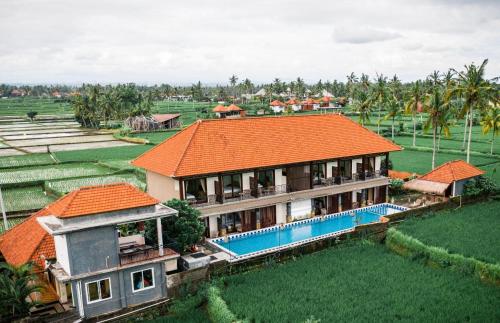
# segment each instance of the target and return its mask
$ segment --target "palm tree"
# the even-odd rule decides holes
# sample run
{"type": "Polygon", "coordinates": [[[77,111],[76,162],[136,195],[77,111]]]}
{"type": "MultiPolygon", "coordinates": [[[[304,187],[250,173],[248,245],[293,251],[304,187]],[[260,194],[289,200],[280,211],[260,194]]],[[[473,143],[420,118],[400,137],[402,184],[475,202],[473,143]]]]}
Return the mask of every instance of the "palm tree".
{"type": "Polygon", "coordinates": [[[350,98],[353,98],[354,94],[354,84],[358,82],[358,79],[354,72],[351,72],[351,74],[347,75],[347,91],[350,98]]]}
{"type": "Polygon", "coordinates": [[[354,111],[359,113],[359,122],[363,127],[365,123],[365,122],[369,121],[371,113],[371,103],[370,98],[367,92],[361,90],[356,92],[356,98],[354,101],[352,109],[354,111]]]}
{"type": "Polygon", "coordinates": [[[468,113],[469,117],[469,128],[466,157],[466,161],[470,162],[470,155],[473,121],[475,109],[482,111],[488,106],[494,88],[484,77],[485,69],[489,59],[485,59],[479,67],[473,63],[469,65],[465,65],[465,71],[457,72],[458,80],[456,85],[449,91],[448,96],[450,97],[454,96],[463,98],[463,104],[462,115],[468,113]]]}
{"type": "Polygon", "coordinates": [[[400,102],[394,97],[388,101],[387,109],[387,113],[385,117],[386,120],[390,118],[392,120],[391,129],[391,138],[394,142],[394,128],[395,118],[401,114],[402,110],[402,108],[400,102]]]}
{"type": "MultiPolygon", "coordinates": [[[[436,141],[438,129],[442,126],[442,115],[446,108],[447,103],[444,99],[442,91],[436,86],[433,90],[431,94],[426,96],[426,102],[425,106],[428,113],[428,118],[424,126],[425,131],[428,131],[429,128],[432,128],[433,134],[433,144],[432,165],[432,169],[436,168],[435,167],[436,147],[437,149],[436,141]]],[[[449,136],[449,130],[446,126],[443,130],[444,130],[445,135],[449,136]]]]}
{"type": "Polygon", "coordinates": [[[424,92],[419,79],[412,86],[409,92],[410,97],[405,106],[405,112],[412,115],[413,129],[413,139],[412,146],[415,147],[416,145],[416,116],[419,111],[422,107],[422,101],[424,96],[424,92]]]}
{"type": "Polygon", "coordinates": [[[41,291],[42,289],[40,285],[34,283],[36,277],[32,272],[32,264],[26,264],[19,266],[15,266],[1,262],[0,267],[0,316],[5,320],[5,316],[12,317],[27,315],[32,306],[36,305],[36,302],[29,301],[29,297],[32,293],[41,291]]]}
{"type": "Polygon", "coordinates": [[[376,82],[373,89],[371,102],[377,102],[378,104],[378,115],[377,130],[377,134],[380,134],[381,108],[386,103],[388,95],[387,90],[387,76],[386,78],[383,74],[377,75],[376,82]]]}
{"type": "Polygon", "coordinates": [[[233,96],[236,96],[235,91],[235,85],[237,84],[238,78],[237,76],[233,74],[229,79],[230,85],[231,83],[232,91],[233,96]]]}
{"type": "Polygon", "coordinates": [[[484,135],[488,134],[491,130],[492,134],[492,138],[491,143],[490,154],[493,155],[494,140],[496,136],[500,133],[500,108],[497,106],[493,106],[488,112],[484,114],[483,119],[481,122],[482,127],[482,131],[484,135]]]}

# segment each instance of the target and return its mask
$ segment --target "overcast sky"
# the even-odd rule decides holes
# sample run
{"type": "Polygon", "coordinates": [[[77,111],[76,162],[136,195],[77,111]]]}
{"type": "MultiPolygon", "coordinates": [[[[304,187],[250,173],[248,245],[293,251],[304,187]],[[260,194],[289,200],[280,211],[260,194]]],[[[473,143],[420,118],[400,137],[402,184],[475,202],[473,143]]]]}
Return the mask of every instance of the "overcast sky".
{"type": "Polygon", "coordinates": [[[364,72],[374,77],[377,72],[389,75],[397,74],[404,80],[423,78],[434,70],[444,71],[451,67],[459,68],[472,62],[480,63],[485,57],[490,59],[487,71],[488,78],[500,75],[500,1],[446,0],[388,1],[330,1],[310,0],[288,1],[254,1],[126,0],[106,1],[102,0],[66,1],[32,0],[0,0],[0,82],[21,83],[44,83],[119,82],[189,84],[198,80],[212,84],[226,84],[230,75],[235,74],[241,79],[248,77],[256,83],[272,81],[276,77],[289,81],[299,76],[310,82],[330,79],[345,80],[347,74],[364,72]]]}

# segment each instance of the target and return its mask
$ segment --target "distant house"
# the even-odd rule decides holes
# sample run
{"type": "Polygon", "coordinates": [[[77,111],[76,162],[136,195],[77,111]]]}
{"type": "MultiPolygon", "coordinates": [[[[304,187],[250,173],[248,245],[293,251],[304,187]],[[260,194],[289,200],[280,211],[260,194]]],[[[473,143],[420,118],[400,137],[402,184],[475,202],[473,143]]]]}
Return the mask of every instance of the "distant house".
{"type": "Polygon", "coordinates": [[[303,111],[305,111],[318,110],[320,107],[320,102],[321,101],[310,98],[307,99],[303,101],[302,100],[301,107],[303,111]]]}
{"type": "Polygon", "coordinates": [[[212,110],[213,114],[214,112],[218,118],[237,118],[245,116],[245,110],[233,104],[230,104],[232,105],[226,107],[226,106],[219,104],[212,110]]]}
{"type": "Polygon", "coordinates": [[[17,97],[24,96],[24,92],[20,90],[16,89],[15,89],[11,91],[10,96],[13,97],[17,97]]]}
{"type": "Polygon", "coordinates": [[[0,237],[0,250],[7,263],[18,265],[31,261],[35,262],[37,272],[45,272],[39,279],[57,293],[60,303],[74,306],[82,318],[89,318],[167,297],[166,279],[167,271],[176,270],[179,255],[172,250],[164,247],[161,234],[153,244],[146,244],[144,233],[144,221],[154,221],[161,232],[161,218],[177,215],[176,211],[162,204],[156,199],[129,184],[122,183],[96,186],[83,187],[62,197],[35,214],[0,237]],[[136,224],[137,234],[120,234],[119,226],[136,224]]]}
{"type": "Polygon", "coordinates": [[[300,101],[299,101],[295,99],[290,99],[284,103],[291,108],[294,112],[300,111],[301,109],[300,101]]]}
{"type": "Polygon", "coordinates": [[[462,160],[456,160],[445,163],[417,179],[414,179],[404,184],[404,189],[418,191],[428,194],[438,195],[448,197],[452,197],[462,195],[465,184],[470,180],[483,174],[485,172],[462,160]]]}
{"type": "Polygon", "coordinates": [[[389,170],[388,173],[389,178],[394,179],[400,179],[404,181],[408,181],[409,180],[413,177],[418,177],[418,175],[414,173],[407,172],[401,171],[389,170]]]}
{"type": "Polygon", "coordinates": [[[275,113],[283,113],[285,109],[286,104],[278,100],[275,100],[270,103],[270,109],[275,113]]]}
{"type": "Polygon", "coordinates": [[[152,114],[152,119],[158,123],[160,129],[165,129],[177,128],[181,127],[180,116],[182,115],[178,114],[154,114],[153,116],[152,114]]]}

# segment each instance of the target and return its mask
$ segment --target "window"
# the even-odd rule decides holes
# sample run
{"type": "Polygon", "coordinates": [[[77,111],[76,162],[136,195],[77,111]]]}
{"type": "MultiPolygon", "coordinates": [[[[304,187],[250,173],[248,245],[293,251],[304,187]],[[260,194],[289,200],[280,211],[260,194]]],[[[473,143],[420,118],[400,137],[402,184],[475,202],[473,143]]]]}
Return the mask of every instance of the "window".
{"type": "Polygon", "coordinates": [[[347,178],[351,178],[352,174],[352,167],[351,160],[340,160],[339,163],[340,176],[347,178]]]}
{"type": "Polygon", "coordinates": [[[135,292],[147,289],[154,288],[154,272],[153,268],[149,268],[141,271],[135,272],[132,273],[132,287],[134,292],[135,292]]]}
{"type": "Polygon", "coordinates": [[[326,164],[322,163],[318,164],[314,164],[312,165],[313,185],[319,185],[323,184],[326,178],[326,164]]]}
{"type": "Polygon", "coordinates": [[[110,278],[105,279],[86,283],[87,299],[87,303],[99,302],[111,298],[110,278]]]}
{"type": "Polygon", "coordinates": [[[233,174],[231,175],[225,175],[222,177],[223,187],[224,196],[227,198],[233,198],[238,197],[242,190],[242,175],[240,174],[233,174]]]}
{"type": "Polygon", "coordinates": [[[200,202],[207,202],[207,189],[206,178],[199,178],[197,179],[192,179],[184,181],[185,194],[184,198],[189,201],[200,202]]]}
{"type": "Polygon", "coordinates": [[[259,187],[266,188],[273,187],[274,185],[274,170],[272,169],[270,170],[263,170],[258,172],[258,181],[259,187]]]}
{"type": "Polygon", "coordinates": [[[223,229],[222,228],[226,229],[228,233],[234,232],[241,228],[241,216],[239,212],[235,212],[233,213],[223,214],[219,217],[218,222],[219,230],[223,229]]]}

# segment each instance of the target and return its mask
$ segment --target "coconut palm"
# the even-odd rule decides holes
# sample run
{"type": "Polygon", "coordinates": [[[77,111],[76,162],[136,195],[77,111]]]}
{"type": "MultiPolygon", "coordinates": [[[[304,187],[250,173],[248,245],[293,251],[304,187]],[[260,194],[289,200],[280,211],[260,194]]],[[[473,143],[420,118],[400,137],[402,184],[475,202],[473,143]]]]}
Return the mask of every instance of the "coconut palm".
{"type": "Polygon", "coordinates": [[[457,72],[458,79],[457,83],[448,93],[448,97],[459,97],[463,99],[463,108],[461,114],[462,116],[468,113],[469,117],[469,129],[466,156],[466,161],[470,162],[470,156],[472,132],[473,121],[476,110],[479,112],[483,111],[489,104],[494,88],[484,77],[485,69],[489,59],[485,59],[481,65],[477,66],[473,63],[469,65],[465,65],[465,71],[457,72]]]}
{"type": "Polygon", "coordinates": [[[418,112],[421,112],[422,106],[422,101],[425,95],[420,80],[417,80],[412,86],[409,92],[409,99],[406,103],[405,108],[405,112],[412,115],[413,131],[413,139],[412,146],[415,147],[416,145],[416,117],[418,112]]]}
{"type": "Polygon", "coordinates": [[[236,96],[235,91],[235,87],[237,83],[238,79],[238,77],[237,76],[233,74],[229,79],[230,84],[232,88],[232,95],[235,96],[236,96]]]}
{"type": "Polygon", "coordinates": [[[347,75],[347,90],[349,97],[349,98],[353,98],[354,94],[354,86],[358,81],[358,79],[354,72],[351,72],[351,74],[347,75]]]}
{"type": "Polygon", "coordinates": [[[397,100],[397,98],[393,96],[392,98],[388,100],[387,107],[387,113],[385,117],[386,121],[388,119],[392,119],[391,130],[391,138],[394,142],[394,128],[395,118],[401,114],[402,110],[401,101],[397,100]]]}
{"type": "Polygon", "coordinates": [[[446,136],[449,136],[449,128],[442,125],[443,119],[443,114],[447,108],[447,103],[444,97],[442,90],[437,86],[433,89],[432,93],[426,96],[426,100],[425,107],[428,114],[428,118],[424,125],[424,130],[427,131],[432,127],[433,137],[432,169],[436,168],[435,167],[435,159],[436,155],[437,145],[436,139],[437,139],[438,130],[443,126],[443,131],[446,136]]]}
{"type": "Polygon", "coordinates": [[[376,102],[378,106],[378,115],[377,130],[377,134],[381,134],[380,133],[381,111],[382,107],[387,101],[388,95],[387,82],[387,78],[382,74],[377,74],[376,82],[374,84],[371,102],[374,103],[376,102]]]}
{"type": "Polygon", "coordinates": [[[29,301],[29,297],[32,293],[41,291],[43,288],[34,282],[36,277],[32,272],[32,264],[27,264],[19,266],[15,266],[1,262],[0,267],[0,319],[4,320],[8,317],[13,317],[27,315],[32,306],[36,305],[36,302],[29,301]]]}
{"type": "Polygon", "coordinates": [[[369,95],[368,95],[367,91],[359,90],[360,91],[356,91],[356,93],[352,108],[353,110],[354,111],[359,113],[359,123],[363,126],[370,119],[371,111],[372,104],[371,104],[369,95]]]}
{"type": "Polygon", "coordinates": [[[483,116],[481,123],[482,127],[482,131],[484,135],[488,134],[491,130],[492,136],[490,152],[493,156],[493,150],[495,137],[500,133],[500,109],[498,106],[494,106],[486,112],[483,116]]]}

